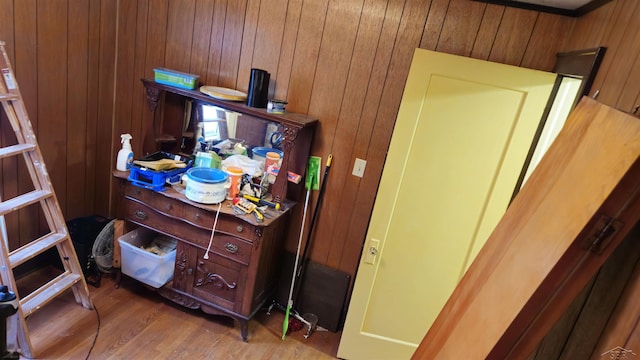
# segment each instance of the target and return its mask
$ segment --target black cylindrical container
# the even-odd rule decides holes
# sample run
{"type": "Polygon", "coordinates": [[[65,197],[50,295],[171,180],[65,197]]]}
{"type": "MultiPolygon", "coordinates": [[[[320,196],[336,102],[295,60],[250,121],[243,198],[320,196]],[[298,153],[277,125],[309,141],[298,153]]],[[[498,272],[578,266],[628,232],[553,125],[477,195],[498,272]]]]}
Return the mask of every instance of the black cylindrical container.
{"type": "Polygon", "coordinates": [[[270,75],[267,71],[261,69],[257,69],[253,68],[251,71],[246,104],[249,106],[259,108],[266,108],[268,101],[268,95],[270,75]]]}

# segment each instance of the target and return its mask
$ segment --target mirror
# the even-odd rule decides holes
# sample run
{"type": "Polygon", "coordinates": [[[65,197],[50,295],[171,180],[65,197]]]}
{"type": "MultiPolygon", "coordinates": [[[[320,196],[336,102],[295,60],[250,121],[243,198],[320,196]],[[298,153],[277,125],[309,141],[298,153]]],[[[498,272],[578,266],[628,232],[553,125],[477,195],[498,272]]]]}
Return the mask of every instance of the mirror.
{"type": "MultiPolygon", "coordinates": [[[[513,200],[526,180],[555,138],[569,114],[577,104],[581,97],[588,95],[602,60],[606,51],[605,47],[594,48],[560,53],[557,54],[553,72],[558,75],[550,98],[535,135],[510,201],[513,200]]],[[[598,90],[593,97],[597,97],[598,90]]]]}
{"type": "Polygon", "coordinates": [[[258,147],[263,147],[281,149],[282,137],[282,132],[277,123],[263,120],[252,116],[231,111],[211,104],[199,103],[196,110],[195,148],[193,152],[213,150],[220,153],[231,153],[235,147],[240,146],[246,149],[249,154],[251,149],[258,147]]]}

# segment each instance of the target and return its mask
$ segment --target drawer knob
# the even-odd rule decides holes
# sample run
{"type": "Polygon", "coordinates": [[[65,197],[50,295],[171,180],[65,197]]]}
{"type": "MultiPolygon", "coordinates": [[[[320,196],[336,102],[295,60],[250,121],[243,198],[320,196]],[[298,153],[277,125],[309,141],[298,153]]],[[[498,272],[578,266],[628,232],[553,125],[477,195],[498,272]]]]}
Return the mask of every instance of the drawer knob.
{"type": "Polygon", "coordinates": [[[226,243],[224,246],[226,251],[230,253],[234,254],[238,252],[238,246],[234,244],[230,243],[226,243]]]}
{"type": "Polygon", "coordinates": [[[194,216],[195,220],[199,220],[200,218],[200,214],[198,213],[197,212],[194,216]]]}
{"type": "Polygon", "coordinates": [[[242,225],[238,225],[236,228],[236,229],[238,233],[242,233],[243,231],[243,227],[242,225]]]}
{"type": "Polygon", "coordinates": [[[134,215],[137,219],[141,220],[145,220],[147,219],[147,215],[144,211],[140,210],[136,210],[134,215]]]}
{"type": "Polygon", "coordinates": [[[173,208],[172,204],[166,204],[165,208],[167,209],[165,210],[171,210],[173,208]]]}
{"type": "Polygon", "coordinates": [[[190,268],[188,269],[187,270],[187,274],[189,275],[193,274],[193,270],[194,269],[190,268]]]}

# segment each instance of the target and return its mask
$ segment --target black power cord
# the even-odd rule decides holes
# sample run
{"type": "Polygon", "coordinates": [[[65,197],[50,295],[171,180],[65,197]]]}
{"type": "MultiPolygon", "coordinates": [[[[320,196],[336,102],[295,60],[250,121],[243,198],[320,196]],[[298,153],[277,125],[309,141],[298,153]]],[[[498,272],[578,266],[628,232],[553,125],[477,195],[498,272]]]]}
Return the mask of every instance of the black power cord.
{"type": "Polygon", "coordinates": [[[94,310],[96,314],[97,318],[97,327],[95,336],[88,352],[84,360],[88,360],[95,345],[98,337],[101,325],[101,321],[99,313],[97,308],[94,303],[94,310]]]}

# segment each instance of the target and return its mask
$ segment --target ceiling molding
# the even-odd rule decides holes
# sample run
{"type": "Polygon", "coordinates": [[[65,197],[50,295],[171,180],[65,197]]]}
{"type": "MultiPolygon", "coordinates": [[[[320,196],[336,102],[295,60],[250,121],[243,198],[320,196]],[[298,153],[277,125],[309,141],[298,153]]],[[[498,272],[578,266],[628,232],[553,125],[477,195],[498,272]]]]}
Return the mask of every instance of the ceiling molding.
{"type": "Polygon", "coordinates": [[[586,4],[576,9],[568,9],[534,4],[511,0],[472,0],[475,1],[505,6],[525,9],[561,15],[573,17],[579,17],[611,1],[612,0],[593,0],[586,4]]]}

